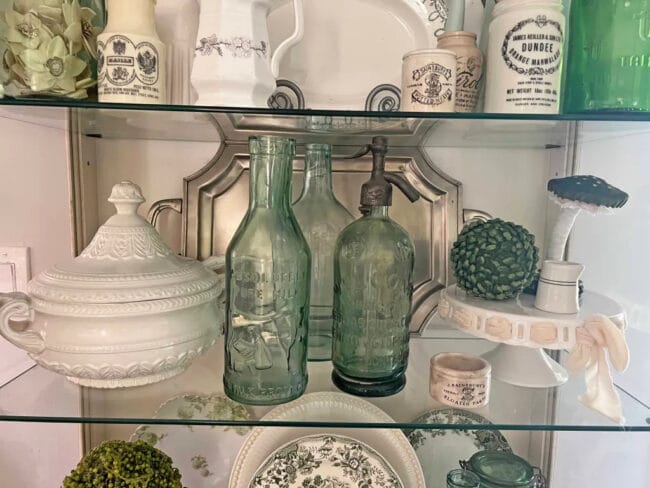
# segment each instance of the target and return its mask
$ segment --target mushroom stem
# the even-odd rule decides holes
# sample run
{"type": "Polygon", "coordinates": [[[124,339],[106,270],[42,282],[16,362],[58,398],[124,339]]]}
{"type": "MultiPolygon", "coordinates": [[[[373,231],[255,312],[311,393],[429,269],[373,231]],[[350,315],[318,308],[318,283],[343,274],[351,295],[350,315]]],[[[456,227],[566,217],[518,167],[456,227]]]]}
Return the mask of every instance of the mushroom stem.
{"type": "Polygon", "coordinates": [[[563,207],[561,210],[552,232],[547,251],[547,259],[552,260],[562,260],[563,258],[568,238],[578,215],[581,211],[581,209],[576,207],[563,207]]]}

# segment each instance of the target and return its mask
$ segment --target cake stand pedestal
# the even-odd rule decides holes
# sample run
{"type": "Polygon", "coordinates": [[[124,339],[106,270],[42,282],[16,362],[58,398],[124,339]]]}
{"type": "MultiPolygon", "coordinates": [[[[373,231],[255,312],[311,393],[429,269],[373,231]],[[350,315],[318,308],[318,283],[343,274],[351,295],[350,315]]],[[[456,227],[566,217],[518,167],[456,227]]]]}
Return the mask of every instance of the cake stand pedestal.
{"type": "Polygon", "coordinates": [[[565,383],[568,379],[569,375],[565,368],[553,359],[542,348],[531,348],[523,346],[516,346],[501,344],[494,349],[482,356],[492,365],[492,377],[500,381],[517,386],[533,388],[545,388],[559,386],[565,383]]]}
{"type": "Polygon", "coordinates": [[[583,294],[581,309],[578,314],[566,315],[547,313],[534,308],[534,296],[522,295],[516,299],[504,301],[494,301],[471,297],[454,285],[442,291],[438,314],[464,332],[498,343],[498,347],[483,356],[492,364],[492,377],[512,385],[533,388],[545,388],[563,385],[568,379],[568,372],[543,350],[571,350],[576,344],[576,331],[590,317],[596,314],[607,316],[620,328],[626,328],[626,317],[621,305],[608,297],[587,291],[583,294]]]}

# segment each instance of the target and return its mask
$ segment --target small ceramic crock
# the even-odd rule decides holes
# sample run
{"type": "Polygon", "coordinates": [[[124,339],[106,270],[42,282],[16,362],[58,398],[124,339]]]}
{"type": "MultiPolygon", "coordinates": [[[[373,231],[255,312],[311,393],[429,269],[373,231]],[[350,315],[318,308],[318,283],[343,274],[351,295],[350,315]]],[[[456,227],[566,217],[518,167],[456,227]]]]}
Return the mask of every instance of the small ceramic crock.
{"type": "Polygon", "coordinates": [[[26,350],[39,365],[63,375],[76,384],[98,388],[114,388],[145,385],[166,379],[184,371],[194,358],[209,348],[223,331],[224,311],[219,299],[224,289],[224,278],[200,262],[175,255],[163,242],[152,226],[137,214],[137,209],[144,201],[139,187],[131,182],[124,182],[115,186],[109,199],[118,210],[98,231],[89,246],[75,259],[47,270],[28,283],[29,296],[22,294],[0,294],[0,334],[19,348],[26,350]]]}
{"type": "Polygon", "coordinates": [[[484,358],[458,353],[441,353],[431,358],[430,393],[433,398],[446,405],[468,409],[484,407],[488,404],[489,400],[491,373],[491,366],[484,358]]]}

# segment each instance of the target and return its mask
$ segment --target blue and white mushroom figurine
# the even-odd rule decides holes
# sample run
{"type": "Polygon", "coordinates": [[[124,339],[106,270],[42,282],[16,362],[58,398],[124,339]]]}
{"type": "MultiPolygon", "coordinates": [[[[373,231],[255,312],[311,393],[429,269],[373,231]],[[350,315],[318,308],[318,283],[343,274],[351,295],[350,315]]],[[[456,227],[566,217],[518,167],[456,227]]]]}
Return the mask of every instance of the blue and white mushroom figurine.
{"type": "Polygon", "coordinates": [[[578,215],[583,210],[595,215],[612,213],[614,209],[623,207],[627,202],[629,197],[627,193],[611,185],[602,179],[591,175],[578,175],[563,178],[551,179],[548,183],[547,187],[551,199],[557,203],[562,209],[552,232],[547,253],[547,260],[562,260],[568,238],[578,215]]]}

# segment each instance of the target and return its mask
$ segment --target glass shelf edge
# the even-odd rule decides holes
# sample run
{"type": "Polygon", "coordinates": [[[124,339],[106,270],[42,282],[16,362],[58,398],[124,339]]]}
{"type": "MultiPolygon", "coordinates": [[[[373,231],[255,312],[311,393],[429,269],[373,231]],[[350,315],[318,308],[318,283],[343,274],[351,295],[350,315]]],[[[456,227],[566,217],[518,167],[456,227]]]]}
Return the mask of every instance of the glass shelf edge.
{"type": "Polygon", "coordinates": [[[650,426],[630,426],[550,425],[494,424],[421,424],[399,423],[361,423],[282,421],[220,421],[198,420],[164,419],[108,418],[52,417],[20,416],[0,415],[0,422],[41,423],[76,424],[142,425],[200,426],[209,427],[238,427],[297,428],[330,428],[371,429],[426,430],[434,430],[527,431],[568,432],[608,432],[631,433],[650,433],[650,426]]]}
{"type": "Polygon", "coordinates": [[[122,103],[102,103],[88,100],[82,101],[63,99],[47,99],[43,98],[23,99],[2,98],[0,102],[0,107],[15,107],[19,106],[36,107],[48,107],[78,109],[175,112],[215,113],[250,115],[305,116],[357,117],[362,118],[397,119],[488,120],[562,121],[597,121],[630,122],[650,122],[650,113],[640,112],[620,112],[561,114],[527,114],[483,113],[452,113],[398,112],[383,112],[356,110],[300,109],[276,109],[252,107],[240,107],[177,105],[128,104],[122,103]]]}

